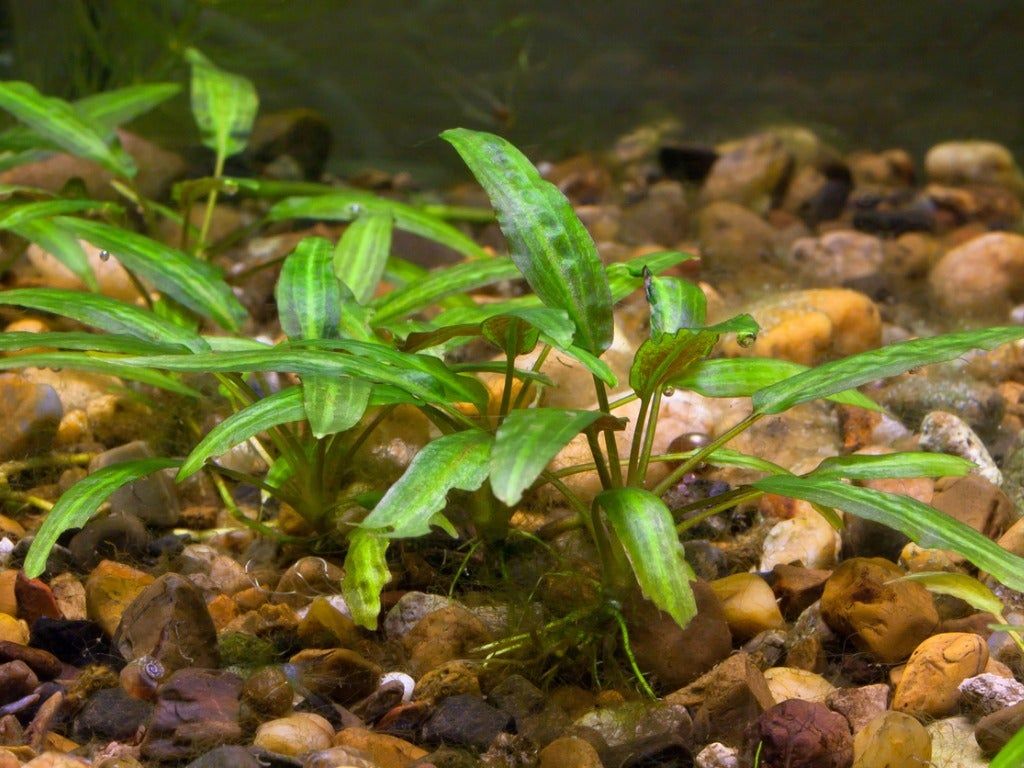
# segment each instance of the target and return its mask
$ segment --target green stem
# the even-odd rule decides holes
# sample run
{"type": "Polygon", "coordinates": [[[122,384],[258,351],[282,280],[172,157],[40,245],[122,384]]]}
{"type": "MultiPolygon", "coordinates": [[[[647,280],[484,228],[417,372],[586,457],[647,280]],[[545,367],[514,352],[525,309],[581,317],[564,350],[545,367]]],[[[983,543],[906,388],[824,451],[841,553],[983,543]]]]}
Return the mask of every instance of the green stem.
{"type": "Polygon", "coordinates": [[[14,460],[0,463],[0,485],[8,485],[10,475],[35,469],[54,467],[81,466],[87,465],[96,454],[90,453],[77,453],[73,454],[53,454],[21,460],[14,460]]]}
{"type": "Polygon", "coordinates": [[[0,492],[0,501],[14,501],[32,506],[44,512],[48,512],[52,510],[53,504],[37,496],[20,492],[3,489],[0,492]]]}
{"type": "Polygon", "coordinates": [[[724,445],[754,424],[763,415],[757,412],[753,412],[724,433],[713,440],[689,458],[684,461],[654,488],[652,492],[657,496],[661,496],[688,472],[700,465],[704,458],[720,447],[724,445]]]}
{"type": "MultiPolygon", "coordinates": [[[[552,350],[551,345],[545,345],[531,367],[532,373],[538,373],[552,350]]],[[[514,410],[522,407],[530,388],[529,384],[525,382],[517,396],[515,401],[512,406],[514,410]]]]}
{"type": "Polygon", "coordinates": [[[745,488],[739,488],[720,495],[701,500],[677,510],[677,514],[685,514],[693,508],[700,509],[708,502],[715,501],[712,505],[704,509],[698,514],[684,520],[676,526],[677,533],[681,534],[712,516],[743,502],[755,499],[762,495],[762,492],[755,489],[745,488]]]}
{"type": "Polygon", "coordinates": [[[653,700],[657,698],[655,693],[646,680],[638,664],[634,655],[629,637],[628,629],[624,618],[619,610],[613,607],[609,610],[619,627],[622,642],[623,650],[627,658],[627,660],[641,690],[645,696],[653,700]]]}
{"type": "Polygon", "coordinates": [[[591,534],[596,536],[596,532],[593,529],[588,508],[579,496],[563,482],[546,471],[541,473],[541,477],[547,482],[549,482],[561,493],[576,513],[579,523],[590,530],[591,534]]]}
{"type": "Polygon", "coordinates": [[[612,410],[619,408],[632,402],[640,398],[635,392],[634,392],[610,402],[609,407],[612,410]]]}
{"type": "Polygon", "coordinates": [[[645,397],[641,399],[640,407],[632,437],[627,476],[626,486],[633,486],[639,469],[641,445],[644,441],[642,439],[645,434],[645,430],[647,415],[652,402],[649,398],[645,397]]]}
{"type": "MultiPolygon", "coordinates": [[[[637,472],[639,484],[645,487],[647,473],[657,429],[660,411],[660,405],[663,393],[659,390],[655,394],[648,418],[639,465],[637,472]]],[[[637,441],[637,436],[634,432],[633,440],[637,441]]]]}
{"type": "Polygon", "coordinates": [[[602,487],[608,489],[613,487],[611,474],[602,451],[598,437],[594,430],[588,428],[585,432],[590,449],[595,461],[593,466],[597,471],[602,487]]]}
{"type": "MultiPolygon", "coordinates": [[[[609,464],[612,485],[607,487],[613,488],[622,486],[622,469],[614,430],[609,428],[604,430],[605,443],[609,464]]],[[[606,387],[603,381],[595,376],[593,378],[599,406],[602,412],[610,415],[610,410],[606,387]]]]}
{"type": "Polygon", "coordinates": [[[306,538],[290,536],[279,531],[258,521],[247,518],[234,501],[220,474],[220,469],[210,473],[221,500],[233,518],[242,525],[262,535],[284,542],[305,542],[306,538]]]}
{"type": "Polygon", "coordinates": [[[515,374],[515,357],[511,354],[506,353],[506,365],[502,397],[499,410],[498,419],[499,426],[508,413],[511,400],[512,390],[515,374]]]}
{"type": "MultiPolygon", "coordinates": [[[[206,247],[206,242],[212,221],[213,213],[216,203],[219,191],[217,187],[214,187],[208,196],[202,224],[200,229],[199,240],[197,245],[196,254],[198,257],[203,258],[206,247]]],[[[216,157],[214,173],[214,179],[220,179],[222,175],[226,158],[224,154],[219,152],[216,157]]]]}

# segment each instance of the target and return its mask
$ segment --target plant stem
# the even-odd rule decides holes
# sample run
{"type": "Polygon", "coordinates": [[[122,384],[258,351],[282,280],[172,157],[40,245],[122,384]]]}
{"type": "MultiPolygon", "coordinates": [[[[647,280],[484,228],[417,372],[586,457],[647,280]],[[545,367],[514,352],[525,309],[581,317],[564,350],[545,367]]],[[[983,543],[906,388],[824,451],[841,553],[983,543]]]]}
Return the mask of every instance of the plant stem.
{"type": "MultiPolygon", "coordinates": [[[[215,207],[219,190],[215,185],[208,196],[202,224],[200,230],[199,239],[196,250],[196,255],[203,259],[206,246],[206,242],[212,221],[213,212],[215,207]]],[[[214,176],[215,179],[220,179],[222,175],[226,158],[222,153],[218,153],[215,161],[214,176]]]]}
{"type": "MultiPolygon", "coordinates": [[[[538,373],[552,350],[551,345],[545,345],[531,367],[532,373],[538,373]]],[[[530,385],[524,382],[524,384],[517,396],[512,406],[513,409],[521,408],[530,389],[530,385]]]]}
{"type": "Polygon", "coordinates": [[[0,489],[0,501],[13,501],[18,502],[32,506],[44,512],[49,512],[53,508],[53,504],[39,497],[30,494],[4,489],[0,489]]]}
{"type": "Polygon", "coordinates": [[[653,700],[657,698],[655,693],[646,680],[641,671],[634,655],[629,637],[628,629],[624,618],[621,613],[617,608],[611,607],[610,612],[619,627],[622,642],[622,646],[628,662],[640,688],[644,695],[653,700]]]}
{"type": "Polygon", "coordinates": [[[593,430],[588,428],[585,432],[590,449],[595,461],[593,466],[597,471],[602,487],[608,489],[613,488],[611,475],[599,442],[598,436],[593,430]]]}
{"type": "Polygon", "coordinates": [[[676,526],[677,533],[681,534],[708,518],[740,503],[757,498],[763,494],[759,490],[741,487],[720,495],[696,502],[692,505],[688,505],[677,511],[685,514],[689,507],[701,508],[705,502],[717,500],[717,502],[704,509],[698,514],[684,520],[676,526]]]}
{"type": "Polygon", "coordinates": [[[651,405],[651,400],[645,397],[641,399],[640,407],[631,441],[631,445],[626,482],[627,486],[633,486],[639,467],[641,446],[645,430],[647,415],[651,405]]]}
{"type": "Polygon", "coordinates": [[[220,474],[220,470],[214,470],[210,475],[223,503],[233,518],[244,526],[262,535],[284,542],[297,542],[306,541],[301,537],[295,537],[283,533],[258,521],[247,518],[238,507],[226,486],[220,474]]]}
{"type": "Polygon", "coordinates": [[[498,417],[498,424],[500,424],[508,413],[510,404],[515,373],[515,356],[506,352],[506,367],[502,395],[498,417]]]}
{"type": "Polygon", "coordinates": [[[80,466],[88,464],[95,454],[91,453],[76,453],[72,454],[53,454],[20,460],[14,460],[0,463],[0,485],[8,485],[10,475],[34,469],[53,467],[80,466]]]}
{"type": "MultiPolygon", "coordinates": [[[[645,486],[648,467],[650,462],[653,445],[656,434],[662,396],[662,391],[658,390],[654,396],[648,417],[648,421],[641,452],[637,475],[638,481],[641,486],[645,486]]],[[[634,432],[633,440],[637,441],[637,434],[634,432]]]]}
{"type": "Polygon", "coordinates": [[[631,393],[610,402],[609,407],[612,411],[616,409],[639,399],[638,395],[635,393],[631,393]]]}
{"type": "Polygon", "coordinates": [[[716,449],[722,446],[754,424],[757,420],[761,418],[762,414],[753,412],[731,428],[699,450],[694,455],[687,459],[674,470],[651,491],[657,496],[661,496],[688,472],[701,463],[703,459],[716,449]]]}
{"type": "MultiPolygon", "coordinates": [[[[612,488],[622,486],[622,469],[614,430],[610,429],[603,430],[610,469],[612,488]]],[[[605,383],[594,375],[593,379],[600,409],[607,414],[611,414],[605,383]]]]}
{"type": "Polygon", "coordinates": [[[560,480],[546,471],[541,473],[541,477],[552,484],[564,497],[577,514],[579,523],[590,530],[593,537],[596,533],[593,529],[588,508],[578,495],[560,480]]]}

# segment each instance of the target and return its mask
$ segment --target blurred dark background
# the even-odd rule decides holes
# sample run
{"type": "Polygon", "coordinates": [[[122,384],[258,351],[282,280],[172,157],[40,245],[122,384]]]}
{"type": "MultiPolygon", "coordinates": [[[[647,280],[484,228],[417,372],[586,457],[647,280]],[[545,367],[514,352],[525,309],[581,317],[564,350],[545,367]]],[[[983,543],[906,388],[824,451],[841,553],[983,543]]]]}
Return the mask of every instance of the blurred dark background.
{"type": "MultiPolygon", "coordinates": [[[[990,138],[1024,154],[1024,2],[1005,0],[908,0],[901,2],[756,1],[748,0],[585,2],[481,0],[0,0],[0,77],[27,80],[49,92],[69,98],[142,80],[186,80],[180,50],[194,44],[225,68],[241,72],[256,81],[264,111],[302,106],[318,110],[330,121],[335,139],[332,168],[341,172],[368,167],[411,170],[421,181],[433,180],[458,164],[436,136],[443,128],[462,125],[499,131],[537,155],[603,146],[640,122],[670,116],[682,121],[686,137],[696,141],[717,140],[779,122],[807,125],[840,148],[904,147],[916,153],[945,138],[990,138]]],[[[186,146],[195,140],[184,95],[138,128],[172,147],[186,146]]]]}

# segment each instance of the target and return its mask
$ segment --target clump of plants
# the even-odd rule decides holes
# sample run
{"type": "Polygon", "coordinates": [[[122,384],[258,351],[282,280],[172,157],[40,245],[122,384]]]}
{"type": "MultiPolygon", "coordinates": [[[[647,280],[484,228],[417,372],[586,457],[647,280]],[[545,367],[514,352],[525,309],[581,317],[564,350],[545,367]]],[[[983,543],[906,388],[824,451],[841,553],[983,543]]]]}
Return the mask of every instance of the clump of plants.
{"type": "MultiPolygon", "coordinates": [[[[828,458],[806,475],[794,475],[769,459],[730,451],[728,442],[766,416],[821,398],[876,409],[857,386],[1024,337],[1021,327],[991,328],[899,343],[811,368],[771,359],[711,357],[723,334],[751,340],[759,328],[746,314],[708,325],[704,294],[694,283],[660,274],[687,256],[666,252],[606,267],[566,198],[509,142],[490,134],[456,128],[444,134],[488,194],[509,247],[509,256],[493,256],[431,211],[328,185],[223,178],[223,159],[240,149],[255,112],[255,93],[193,53],[193,109],[217,160],[215,175],[179,187],[182,200],[206,199],[210,211],[218,193],[272,199],[264,220],[312,219],[350,222],[338,241],[307,237],[283,260],[275,293],[283,340],[269,345],[243,335],[247,315],[222,275],[207,259],[218,249],[207,242],[209,218],[177,249],[134,231],[110,204],[23,190],[0,211],[0,226],[46,246],[94,287],[77,242],[81,238],[115,255],[139,283],[142,306],[91,293],[39,288],[3,291],[0,303],[60,315],[97,331],[1,335],[0,348],[9,351],[49,348],[0,358],[0,368],[48,366],[97,370],[194,397],[193,377],[213,375],[233,412],[182,457],[118,463],[88,475],[60,497],[35,537],[24,567],[29,576],[42,573],[50,550],[62,532],[85,524],[115,489],[152,472],[174,467],[180,480],[204,470],[223,481],[249,482],[297,511],[314,535],[297,543],[345,549],[345,577],[340,587],[357,623],[376,628],[392,542],[421,538],[437,527],[458,538],[447,510],[453,490],[470,510],[468,530],[485,546],[500,548],[513,535],[512,516],[532,488],[548,483],[562,495],[577,527],[598,552],[600,581],[590,612],[614,623],[628,655],[628,627],[621,606],[643,597],[684,627],[698,611],[680,537],[703,519],[768,493],[809,501],[833,526],[842,524],[836,509],[890,526],[923,546],[953,550],[1003,584],[1024,592],[1024,562],[972,529],[915,500],[849,484],[854,480],[966,474],[971,464],[954,456],[915,452],[828,458]],[[661,401],[670,389],[688,389],[709,397],[751,397],[752,412],[698,450],[665,456],[653,453],[661,401]],[[352,488],[351,461],[393,407],[416,407],[436,430],[396,482],[352,488]],[[650,335],[636,351],[624,395],[611,399],[620,384],[602,357],[613,341],[613,306],[635,290],[644,290],[650,309],[650,335]],[[671,512],[661,498],[674,483],[703,462],[758,469],[762,479],[671,512]],[[596,408],[537,408],[532,392],[550,384],[541,367],[552,350],[571,357],[591,374],[596,408]],[[433,239],[465,256],[455,265],[425,272],[392,253],[391,232],[396,227],[433,239]],[[255,477],[218,466],[215,458],[245,441],[255,444],[270,470],[255,477]],[[532,291],[524,296],[478,304],[469,294],[485,286],[520,277],[532,291]],[[578,435],[584,435],[591,453],[588,463],[552,471],[550,462],[578,435]],[[476,339],[496,349],[498,362],[457,363],[449,352],[476,339]],[[603,489],[590,503],[563,481],[578,472],[596,472],[603,489]],[[626,451],[615,437],[628,426],[615,412],[630,400],[640,403],[626,451]],[[272,392],[258,378],[267,372],[293,375],[297,383],[272,392]],[[648,481],[655,462],[675,463],[661,482],[648,481]],[[498,372],[502,385],[493,393],[476,376],[498,372]]],[[[131,171],[106,126],[157,98],[155,91],[117,97],[130,103],[103,123],[85,107],[48,100],[21,84],[0,86],[0,105],[22,120],[32,140],[87,156],[117,170],[119,188],[144,218],[166,215],[188,229],[184,216],[132,192],[131,171]]],[[[235,509],[240,523],[282,538],[273,521],[250,518],[235,509]]],[[[579,615],[552,623],[561,628],[579,615]]]]}

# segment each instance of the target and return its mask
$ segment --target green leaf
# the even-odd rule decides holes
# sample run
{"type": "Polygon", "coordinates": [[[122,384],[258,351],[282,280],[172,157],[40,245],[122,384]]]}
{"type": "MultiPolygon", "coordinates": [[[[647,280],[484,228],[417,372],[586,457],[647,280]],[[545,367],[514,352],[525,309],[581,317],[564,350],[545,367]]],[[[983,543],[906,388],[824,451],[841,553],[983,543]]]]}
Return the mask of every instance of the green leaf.
{"type": "Polygon", "coordinates": [[[429,533],[431,525],[438,525],[455,535],[451,526],[440,513],[445,507],[448,492],[453,489],[475,491],[484,483],[490,471],[491,435],[481,430],[466,430],[437,438],[420,450],[402,476],[387,492],[375,508],[359,526],[363,529],[377,532],[392,539],[421,536],[429,533]]]}
{"type": "Polygon", "coordinates": [[[25,307],[66,317],[110,333],[123,335],[158,344],[180,345],[191,350],[201,350],[207,348],[207,343],[200,337],[183,328],[136,307],[102,295],[50,288],[29,288],[0,291],[0,304],[25,307]]]}
{"type": "Polygon", "coordinates": [[[601,508],[613,531],[624,548],[643,594],[659,608],[669,614],[680,627],[686,627],[698,611],[690,582],[696,578],[685,558],[684,551],[676,533],[673,518],[665,503],[650,491],[634,488],[619,488],[601,492],[594,501],[601,508]]]}
{"type": "Polygon", "coordinates": [[[890,377],[918,367],[956,358],[973,349],[989,350],[1024,337],[1024,327],[998,327],[901,342],[824,364],[796,375],[756,392],[753,397],[754,410],[763,414],[779,413],[801,403],[824,397],[880,379],[890,377]]]}
{"type": "MultiPolygon", "coordinates": [[[[718,448],[705,457],[707,463],[717,466],[727,466],[753,470],[770,474],[791,474],[790,471],[766,459],[725,448],[718,448]]],[[[673,454],[677,460],[685,460],[697,454],[698,450],[697,449],[677,454],[673,454]]]]}
{"type": "Polygon", "coordinates": [[[455,227],[410,205],[381,198],[371,193],[354,190],[336,190],[329,194],[312,197],[293,197],[282,200],[273,206],[268,213],[268,220],[307,219],[334,221],[349,221],[369,213],[391,216],[395,226],[402,230],[442,244],[473,259],[488,258],[490,254],[455,227]]]}
{"type": "MultiPolygon", "coordinates": [[[[671,386],[694,391],[707,397],[749,397],[758,391],[797,374],[811,369],[806,366],[780,359],[751,357],[747,358],[725,358],[700,361],[678,376],[673,377],[667,382],[671,386]]],[[[882,410],[872,399],[853,389],[826,396],[829,401],[877,411],[882,410]]]]}
{"type": "Polygon", "coordinates": [[[977,611],[989,613],[998,620],[1002,620],[1005,605],[989,588],[977,579],[962,573],[944,572],[914,572],[892,581],[914,581],[920,583],[931,592],[955,597],[965,602],[977,611]]]}
{"type": "Polygon", "coordinates": [[[676,278],[654,276],[648,271],[645,277],[645,288],[647,300],[650,307],[650,334],[652,338],[664,333],[673,334],[683,328],[692,328],[703,326],[706,321],[706,298],[702,290],[692,282],[676,278]]]}
{"type": "Polygon", "coordinates": [[[116,142],[110,147],[103,136],[103,129],[84,119],[67,101],[42,95],[30,84],[22,82],[0,82],[0,108],[10,113],[21,122],[29,126],[34,132],[70,154],[95,162],[116,175],[133,176],[136,170],[133,160],[116,142]]]}
{"type": "Polygon", "coordinates": [[[641,398],[649,397],[656,391],[665,387],[669,382],[685,374],[688,368],[704,358],[710,353],[718,339],[718,333],[704,330],[694,332],[688,329],[682,329],[672,334],[665,334],[646,340],[637,350],[629,375],[630,385],[641,398]]]}
{"type": "Polygon", "coordinates": [[[129,270],[152,283],[156,288],[198,314],[214,321],[227,330],[237,331],[248,315],[246,311],[216,268],[179,250],[142,235],[98,222],[74,218],[60,217],[55,220],[75,235],[112,254],[129,270]]]}
{"type": "Polygon", "coordinates": [[[143,341],[129,336],[109,333],[99,334],[84,332],[45,332],[41,333],[23,332],[0,332],[0,351],[10,351],[34,348],[50,348],[102,352],[134,355],[177,351],[174,346],[143,341]]]}
{"type": "Polygon", "coordinates": [[[934,477],[932,478],[965,476],[975,465],[971,462],[956,456],[924,452],[899,452],[882,455],[851,455],[831,457],[822,461],[810,475],[822,479],[834,479],[845,478],[855,480],[867,480],[893,478],[934,477]]]}
{"type": "Polygon", "coordinates": [[[511,410],[497,430],[490,460],[491,486],[494,494],[499,500],[510,506],[517,504],[525,491],[537,478],[547,465],[570,440],[601,417],[602,413],[595,411],[565,410],[548,408],[511,410]]]}
{"type": "Polygon", "coordinates": [[[370,213],[358,217],[345,230],[338,242],[333,257],[334,275],[351,290],[356,300],[361,304],[367,303],[374,295],[382,276],[390,254],[393,222],[390,213],[370,213]]]}
{"type": "Polygon", "coordinates": [[[331,378],[315,376],[307,376],[302,379],[306,415],[314,435],[318,439],[328,435],[346,431],[356,425],[362,418],[369,404],[373,388],[369,382],[351,377],[331,378]]]}
{"type": "Polygon", "coordinates": [[[993,759],[990,764],[990,768],[1018,768],[1024,764],[1024,729],[1021,729],[1011,738],[993,759]]]}
{"type": "Polygon", "coordinates": [[[290,339],[316,339],[337,338],[339,333],[341,306],[341,291],[332,269],[332,245],[328,240],[318,237],[308,237],[303,239],[283,263],[275,293],[281,327],[290,339]]]}
{"type": "Polygon", "coordinates": [[[99,285],[85,252],[77,237],[52,220],[36,219],[9,227],[16,235],[34,243],[50,254],[71,271],[88,288],[93,291],[99,291],[99,285]]]}
{"type": "Polygon", "coordinates": [[[65,368],[109,375],[136,381],[169,391],[193,397],[199,397],[200,393],[175,379],[157,371],[135,366],[126,366],[121,364],[119,358],[105,358],[78,352],[47,352],[0,358],[0,371],[33,367],[61,369],[65,368]]]}
{"type": "Polygon", "coordinates": [[[214,427],[192,450],[181,465],[177,477],[179,483],[201,469],[209,458],[224,454],[234,446],[244,442],[258,434],[279,425],[303,420],[306,415],[301,387],[293,386],[267,396],[236,412],[214,427]]]}
{"type": "Polygon", "coordinates": [[[116,128],[151,110],[174,96],[182,89],[178,83],[147,83],[128,86],[91,95],[82,98],[73,103],[74,110],[84,118],[107,133],[112,135],[116,128]]]}
{"type": "Polygon", "coordinates": [[[1011,554],[977,531],[930,506],[910,498],[845,484],[840,481],[810,477],[774,476],[760,479],[751,485],[759,490],[837,508],[871,521],[880,523],[904,534],[922,547],[953,550],[1012,589],[1024,590],[1024,559],[1011,554]]]}
{"type": "Polygon", "coordinates": [[[594,243],[567,200],[554,185],[542,179],[533,164],[507,141],[495,135],[454,128],[441,134],[459,153],[489,197],[497,213],[499,225],[509,243],[512,258],[536,294],[546,306],[566,310],[576,327],[576,345],[598,356],[611,345],[613,337],[612,298],[608,282],[594,243]]]}
{"type": "Polygon", "coordinates": [[[38,577],[45,569],[48,556],[61,534],[68,530],[84,526],[96,512],[102,503],[117,489],[142,477],[164,469],[177,466],[179,461],[163,458],[149,458],[110,465],[90,474],[70,487],[55,504],[32,541],[23,569],[28,578],[38,577]]]}
{"type": "Polygon", "coordinates": [[[376,308],[375,321],[381,322],[408,315],[426,308],[447,297],[501,281],[518,278],[520,274],[512,261],[506,258],[489,258],[491,259],[469,261],[449,267],[442,268],[429,273],[422,279],[386,294],[373,304],[376,308]]]}
{"type": "Polygon", "coordinates": [[[65,214],[83,212],[98,212],[107,213],[121,210],[120,206],[110,203],[106,203],[85,199],[57,199],[33,202],[12,204],[0,207],[0,229],[12,229],[38,219],[49,218],[65,214]]]}
{"type": "Polygon", "coordinates": [[[191,107],[203,144],[215,152],[219,162],[244,150],[248,141],[259,105],[257,93],[251,81],[244,77],[221,70],[200,52],[192,47],[185,51],[185,58],[191,66],[191,107]]]}
{"type": "Polygon", "coordinates": [[[341,585],[342,593],[356,623],[361,626],[371,630],[376,630],[378,617],[381,609],[380,593],[391,578],[385,556],[389,541],[387,537],[367,530],[358,530],[350,536],[344,566],[344,574],[341,585]]]}

